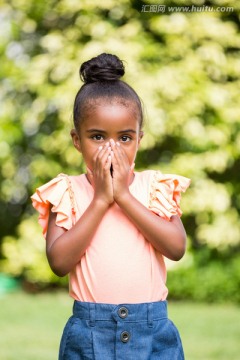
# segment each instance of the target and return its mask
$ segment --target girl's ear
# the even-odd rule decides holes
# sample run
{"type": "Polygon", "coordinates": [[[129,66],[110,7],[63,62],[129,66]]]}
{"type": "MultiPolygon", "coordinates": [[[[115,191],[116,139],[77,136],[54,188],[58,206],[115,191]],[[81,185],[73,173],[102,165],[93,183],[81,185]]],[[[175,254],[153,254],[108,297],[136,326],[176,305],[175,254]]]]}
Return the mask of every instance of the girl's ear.
{"type": "Polygon", "coordinates": [[[143,139],[144,133],[143,131],[142,131],[140,131],[138,141],[138,145],[139,147],[142,137],[143,139]]]}
{"type": "Polygon", "coordinates": [[[79,136],[76,130],[77,129],[72,129],[70,133],[70,134],[72,138],[73,143],[75,148],[81,153],[81,144],[79,136]]]}

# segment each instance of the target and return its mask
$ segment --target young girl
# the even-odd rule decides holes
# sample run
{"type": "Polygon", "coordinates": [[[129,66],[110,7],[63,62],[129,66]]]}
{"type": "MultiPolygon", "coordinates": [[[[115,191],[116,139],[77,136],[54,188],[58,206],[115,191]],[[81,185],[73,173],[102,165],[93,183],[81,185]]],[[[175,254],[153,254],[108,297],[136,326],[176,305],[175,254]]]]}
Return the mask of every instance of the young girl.
{"type": "Polygon", "coordinates": [[[185,253],[186,234],[180,219],[181,211],[179,205],[181,191],[185,191],[191,181],[187,178],[175,175],[164,175],[158,171],[134,172],[134,162],[143,134],[142,130],[143,116],[140,99],[134,90],[119,78],[124,75],[124,64],[114,55],[102,54],[82,64],[80,74],[84,84],[77,93],[74,105],[74,129],[70,132],[74,146],[81,153],[87,168],[87,174],[72,176],[61,174],[46,184],[37,189],[32,197],[33,205],[40,213],[39,220],[46,238],[46,253],[51,268],[59,277],[69,274],[70,296],[74,299],[73,314],[66,324],[61,341],[59,359],[75,360],[79,359],[100,360],[152,360],[156,359],[177,360],[184,359],[183,349],[177,329],[167,317],[167,305],[166,270],[163,257],[178,261],[185,253]]]}

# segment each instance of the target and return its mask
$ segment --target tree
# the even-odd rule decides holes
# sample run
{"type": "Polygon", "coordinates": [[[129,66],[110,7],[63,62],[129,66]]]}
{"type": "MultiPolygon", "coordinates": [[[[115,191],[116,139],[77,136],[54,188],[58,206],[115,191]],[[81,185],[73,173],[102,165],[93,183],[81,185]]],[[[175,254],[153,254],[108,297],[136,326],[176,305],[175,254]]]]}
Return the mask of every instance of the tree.
{"type": "Polygon", "coordinates": [[[239,99],[239,52],[240,46],[239,23],[239,10],[233,0],[189,1],[187,11],[185,0],[161,1],[162,9],[151,7],[151,1],[112,1],[96,5],[95,1],[61,0],[39,1],[15,0],[1,3],[1,27],[3,33],[0,51],[2,88],[1,93],[1,125],[0,138],[1,192],[0,203],[2,247],[2,269],[17,275],[21,274],[31,280],[56,281],[47,269],[47,264],[42,265],[44,242],[39,239],[40,228],[36,224],[36,215],[32,209],[29,197],[36,187],[62,172],[74,174],[84,171],[81,159],[71,144],[69,133],[72,126],[72,106],[74,97],[80,85],[78,70],[80,63],[102,52],[115,53],[126,62],[126,79],[136,90],[143,100],[146,111],[145,134],[136,165],[137,169],[150,168],[160,169],[164,172],[181,174],[192,178],[192,184],[182,201],[184,220],[189,237],[189,251],[193,253],[205,246],[215,256],[227,256],[239,249],[240,237],[239,219],[240,203],[239,175],[240,171],[239,99]]]}

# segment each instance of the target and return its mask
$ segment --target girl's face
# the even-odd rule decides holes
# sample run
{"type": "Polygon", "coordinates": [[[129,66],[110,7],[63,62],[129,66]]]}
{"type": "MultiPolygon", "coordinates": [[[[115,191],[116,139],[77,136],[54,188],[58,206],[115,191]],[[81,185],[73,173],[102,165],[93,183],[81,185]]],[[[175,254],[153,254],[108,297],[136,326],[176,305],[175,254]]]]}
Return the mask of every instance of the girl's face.
{"type": "Polygon", "coordinates": [[[135,111],[134,106],[130,104],[127,106],[114,102],[110,104],[100,104],[91,111],[91,109],[80,125],[80,129],[77,133],[75,129],[70,132],[73,140],[74,145],[78,151],[82,153],[83,158],[87,167],[91,170],[93,169],[93,158],[99,146],[102,146],[111,139],[120,143],[126,154],[129,161],[129,165],[133,165],[140,142],[143,135],[135,111]]]}

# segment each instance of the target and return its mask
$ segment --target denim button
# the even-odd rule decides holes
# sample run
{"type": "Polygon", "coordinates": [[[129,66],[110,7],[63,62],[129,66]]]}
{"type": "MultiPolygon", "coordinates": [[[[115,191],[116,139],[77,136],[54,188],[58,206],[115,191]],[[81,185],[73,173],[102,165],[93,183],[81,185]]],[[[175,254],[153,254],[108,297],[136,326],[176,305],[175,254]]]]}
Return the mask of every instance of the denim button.
{"type": "Polygon", "coordinates": [[[119,317],[123,319],[127,317],[128,315],[128,309],[125,307],[121,307],[120,309],[119,307],[118,313],[119,317]]]}
{"type": "Polygon", "coordinates": [[[123,343],[127,343],[129,341],[130,337],[130,333],[126,331],[125,331],[121,333],[121,340],[123,343]]]}

